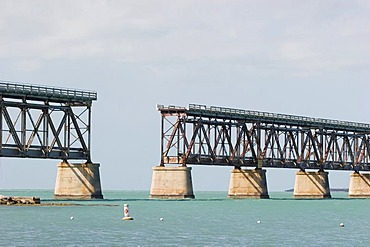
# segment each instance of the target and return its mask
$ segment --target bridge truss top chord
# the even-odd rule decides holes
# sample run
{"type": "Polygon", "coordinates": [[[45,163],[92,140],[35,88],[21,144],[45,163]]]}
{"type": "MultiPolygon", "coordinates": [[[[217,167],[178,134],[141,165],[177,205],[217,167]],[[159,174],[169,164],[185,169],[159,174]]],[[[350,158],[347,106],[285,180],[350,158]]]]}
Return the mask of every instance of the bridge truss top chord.
{"type": "Polygon", "coordinates": [[[161,112],[162,117],[161,150],[161,165],[168,164],[181,164],[233,166],[238,167],[247,166],[259,168],[264,167],[298,168],[303,169],[314,169],[370,171],[370,124],[297,116],[236,109],[190,104],[189,107],[167,106],[157,105],[157,109],[161,112]]]}
{"type": "Polygon", "coordinates": [[[97,100],[97,93],[92,91],[86,91],[42,86],[0,81],[0,137],[1,141],[0,148],[0,157],[43,158],[49,159],[76,160],[82,160],[91,161],[91,113],[92,101],[97,100]]]}

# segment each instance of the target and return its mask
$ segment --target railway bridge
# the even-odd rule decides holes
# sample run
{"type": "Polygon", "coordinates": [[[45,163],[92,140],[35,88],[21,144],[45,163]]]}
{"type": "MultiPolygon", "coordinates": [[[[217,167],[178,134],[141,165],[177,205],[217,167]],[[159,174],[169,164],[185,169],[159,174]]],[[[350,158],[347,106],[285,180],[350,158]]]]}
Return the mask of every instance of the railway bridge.
{"type": "Polygon", "coordinates": [[[91,112],[92,102],[97,100],[97,92],[27,84],[4,81],[0,82],[0,157],[47,159],[59,160],[54,196],[58,198],[103,198],[100,181],[99,164],[91,162],[91,112]],[[74,164],[70,161],[79,161],[74,164]]]}
{"type": "Polygon", "coordinates": [[[150,197],[155,198],[194,198],[191,176],[191,168],[187,165],[224,166],[232,166],[228,196],[234,198],[268,198],[266,168],[282,168],[297,169],[293,198],[331,198],[328,174],[330,170],[348,170],[352,171],[349,188],[349,197],[370,197],[370,174],[365,172],[370,171],[370,124],[264,112],[191,104],[187,107],[156,105],[161,115],[161,161],[159,165],[153,168],[153,173],[150,197]]]}

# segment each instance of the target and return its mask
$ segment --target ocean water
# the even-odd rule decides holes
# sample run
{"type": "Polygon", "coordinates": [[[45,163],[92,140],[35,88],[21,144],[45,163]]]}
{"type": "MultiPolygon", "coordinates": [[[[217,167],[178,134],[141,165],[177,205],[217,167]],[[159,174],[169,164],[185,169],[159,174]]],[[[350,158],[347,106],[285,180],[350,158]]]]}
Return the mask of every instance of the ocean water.
{"type": "MultiPolygon", "coordinates": [[[[105,200],[73,201],[56,201],[75,204],[71,206],[0,206],[0,246],[370,246],[370,199],[347,199],[347,193],[332,192],[332,199],[316,200],[294,200],[291,193],[284,192],[278,193],[270,192],[271,199],[227,199],[227,192],[195,192],[196,199],[182,200],[158,200],[148,199],[149,191],[104,191],[105,200]],[[134,219],[133,221],[122,221],[124,203],[129,204],[130,214],[134,219]],[[339,227],[339,223],[344,223],[345,227],[339,227]]],[[[54,202],[52,190],[0,190],[0,195],[39,196],[44,204],[54,202]]]]}

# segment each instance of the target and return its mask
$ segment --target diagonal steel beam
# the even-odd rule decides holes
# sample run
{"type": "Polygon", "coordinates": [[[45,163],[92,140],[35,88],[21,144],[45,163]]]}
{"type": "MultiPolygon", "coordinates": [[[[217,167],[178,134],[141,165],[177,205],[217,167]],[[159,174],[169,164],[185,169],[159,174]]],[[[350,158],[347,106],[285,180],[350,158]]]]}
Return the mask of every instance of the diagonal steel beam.
{"type": "Polygon", "coordinates": [[[67,118],[67,114],[65,113],[61,121],[60,122],[58,129],[56,130],[54,125],[50,117],[50,115],[46,116],[48,117],[50,126],[52,131],[54,135],[54,137],[51,143],[50,144],[49,150],[52,150],[55,144],[56,143],[57,143],[60,150],[64,150],[64,148],[60,140],[59,136],[63,127],[63,126],[65,123],[67,118]]]}
{"type": "MultiPolygon", "coordinates": [[[[179,123],[179,119],[178,119],[175,124],[174,124],[172,128],[173,128],[171,134],[170,133],[170,138],[167,143],[167,145],[162,155],[164,156],[168,156],[168,153],[172,146],[172,144],[176,135],[175,135],[178,130],[179,123]]],[[[164,138],[164,133],[162,133],[162,138],[164,138]]]]}
{"type": "Polygon", "coordinates": [[[202,130],[204,134],[204,138],[206,142],[208,149],[208,153],[209,151],[212,160],[215,160],[215,155],[214,153],[211,145],[210,142],[208,135],[206,132],[206,131],[203,124],[201,126],[201,132],[202,130]]]}
{"type": "Polygon", "coordinates": [[[36,124],[35,124],[31,115],[29,111],[27,111],[29,116],[30,121],[33,127],[33,129],[27,142],[27,150],[31,145],[36,135],[38,139],[41,146],[45,146],[44,145],[38,131],[41,125],[42,121],[44,117],[44,113],[42,111],[37,121],[36,124]]]}
{"type": "Polygon", "coordinates": [[[12,122],[10,115],[7,110],[7,107],[3,107],[3,115],[9,129],[14,141],[18,147],[19,150],[23,150],[23,146],[17,133],[15,127],[12,122]]]}
{"type": "Polygon", "coordinates": [[[68,109],[70,110],[67,110],[68,114],[69,115],[72,122],[75,128],[75,130],[77,134],[81,144],[84,151],[88,155],[88,161],[90,161],[89,159],[91,158],[90,155],[90,150],[88,150],[87,146],[81,133],[80,129],[73,112],[72,109],[68,109]]]}

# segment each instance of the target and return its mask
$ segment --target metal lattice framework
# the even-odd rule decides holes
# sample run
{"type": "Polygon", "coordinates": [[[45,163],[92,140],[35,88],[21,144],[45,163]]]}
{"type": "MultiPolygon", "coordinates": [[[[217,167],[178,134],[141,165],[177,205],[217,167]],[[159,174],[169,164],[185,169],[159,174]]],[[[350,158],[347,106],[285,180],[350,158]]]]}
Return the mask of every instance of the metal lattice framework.
{"type": "Polygon", "coordinates": [[[44,158],[68,160],[70,159],[91,161],[90,148],[90,141],[91,111],[92,101],[97,99],[97,93],[95,92],[24,84],[0,81],[0,107],[1,111],[0,118],[0,139],[2,140],[0,148],[0,157],[44,158]]]}
{"type": "Polygon", "coordinates": [[[217,107],[209,107],[191,104],[188,108],[182,107],[157,105],[162,116],[161,137],[161,165],[168,164],[181,164],[231,166],[238,167],[246,166],[259,168],[264,167],[271,167],[309,169],[314,169],[370,171],[370,125],[368,124],[288,115],[217,107]]]}

